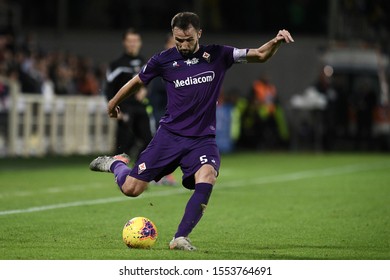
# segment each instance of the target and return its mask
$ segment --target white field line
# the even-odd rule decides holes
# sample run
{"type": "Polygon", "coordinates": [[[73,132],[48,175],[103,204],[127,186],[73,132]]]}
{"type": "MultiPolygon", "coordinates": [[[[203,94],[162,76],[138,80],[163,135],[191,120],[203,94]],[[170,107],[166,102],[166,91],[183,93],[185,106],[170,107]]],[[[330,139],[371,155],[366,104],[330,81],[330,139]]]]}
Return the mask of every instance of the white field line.
{"type": "MultiPolygon", "coordinates": [[[[230,188],[243,187],[254,184],[259,185],[284,182],[320,177],[326,177],[360,172],[372,170],[390,169],[390,163],[388,162],[380,162],[368,165],[364,164],[354,165],[350,165],[338,167],[315,170],[309,170],[298,172],[270,176],[264,177],[250,178],[246,180],[239,180],[222,183],[218,183],[215,191],[225,188],[230,188]]],[[[125,201],[131,199],[141,199],[174,195],[188,192],[188,190],[181,188],[167,190],[149,193],[145,193],[141,196],[136,198],[130,198],[123,196],[113,197],[91,200],[85,200],[66,203],[62,203],[28,208],[0,211],[0,216],[4,216],[8,215],[46,211],[49,210],[73,207],[90,205],[94,205],[125,201]]]]}
{"type": "Polygon", "coordinates": [[[0,211],[0,216],[15,214],[26,213],[39,212],[48,210],[65,208],[81,206],[92,205],[104,204],[116,202],[120,202],[125,201],[131,199],[136,199],[154,197],[160,197],[177,194],[185,192],[184,188],[179,189],[175,189],[167,191],[163,191],[151,193],[146,193],[141,197],[131,198],[124,196],[106,198],[90,200],[85,200],[66,203],[63,203],[48,205],[41,206],[22,209],[18,209],[10,210],[0,211]]]}
{"type": "Polygon", "coordinates": [[[40,195],[45,194],[56,194],[60,193],[76,191],[77,192],[83,190],[94,189],[106,187],[102,183],[98,183],[94,182],[96,183],[92,183],[81,185],[69,185],[65,187],[61,186],[55,186],[48,188],[39,190],[29,191],[13,191],[0,193],[0,199],[4,199],[10,197],[23,197],[40,195]]]}
{"type": "Polygon", "coordinates": [[[373,170],[390,169],[390,164],[389,160],[384,162],[379,162],[372,164],[359,164],[342,166],[322,169],[312,170],[308,170],[297,172],[284,174],[280,174],[264,177],[253,177],[246,180],[240,180],[240,182],[235,181],[223,183],[223,188],[234,187],[238,187],[238,184],[256,184],[260,185],[263,184],[276,183],[290,181],[300,180],[310,178],[335,176],[345,174],[354,173],[373,170]]]}

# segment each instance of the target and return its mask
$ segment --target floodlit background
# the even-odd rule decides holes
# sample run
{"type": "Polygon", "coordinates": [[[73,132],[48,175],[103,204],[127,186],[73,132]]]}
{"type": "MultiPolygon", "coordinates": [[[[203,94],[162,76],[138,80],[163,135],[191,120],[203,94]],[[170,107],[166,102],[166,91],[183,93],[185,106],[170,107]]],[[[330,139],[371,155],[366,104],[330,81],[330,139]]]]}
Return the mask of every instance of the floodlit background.
{"type": "Polygon", "coordinates": [[[295,40],[294,44],[282,46],[275,57],[263,65],[234,65],[226,76],[218,112],[218,143],[222,152],[249,149],[253,150],[388,151],[390,147],[390,123],[388,99],[388,84],[389,24],[387,15],[390,11],[388,1],[351,1],[323,0],[319,1],[297,0],[257,1],[244,0],[237,6],[218,0],[186,1],[62,0],[50,1],[0,0],[0,156],[39,154],[84,154],[112,151],[112,133],[115,129],[105,116],[104,84],[107,64],[122,53],[121,34],[125,28],[134,27],[142,34],[143,42],[141,53],[146,59],[162,49],[165,36],[170,30],[170,21],[173,15],[182,10],[195,11],[200,15],[203,28],[202,44],[218,43],[242,48],[259,46],[275,36],[279,29],[289,29],[295,40]],[[277,110],[267,115],[259,104],[261,100],[255,98],[253,82],[265,78],[276,87],[276,95],[271,99],[277,110]],[[67,91],[61,92],[58,85],[59,75],[68,76],[67,91]],[[16,81],[19,87],[13,88],[12,83],[16,81]],[[83,112],[81,108],[88,108],[88,113],[83,112]]]}

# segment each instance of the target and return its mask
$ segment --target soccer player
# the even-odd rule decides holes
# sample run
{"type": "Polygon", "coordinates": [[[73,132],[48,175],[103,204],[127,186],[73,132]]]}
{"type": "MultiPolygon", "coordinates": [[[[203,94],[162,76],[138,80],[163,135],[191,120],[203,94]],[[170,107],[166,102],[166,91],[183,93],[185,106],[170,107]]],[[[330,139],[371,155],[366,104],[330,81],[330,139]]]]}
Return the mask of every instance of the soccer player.
{"type": "MultiPolygon", "coordinates": [[[[129,153],[131,149],[137,157],[142,150],[146,148],[152,138],[152,134],[150,125],[150,121],[145,102],[147,91],[145,87],[140,87],[134,94],[120,105],[121,113],[117,120],[116,142],[115,149],[115,153],[129,153]],[[138,149],[135,149],[137,142],[140,142],[138,149]]],[[[106,78],[107,84],[105,92],[107,100],[112,99],[117,92],[125,83],[138,74],[145,62],[144,58],[139,54],[142,44],[142,40],[141,36],[135,29],[129,28],[123,34],[122,43],[124,51],[122,55],[110,63],[107,71],[106,78]]]]}
{"type": "Polygon", "coordinates": [[[182,12],[175,15],[171,22],[172,32],[176,46],[155,55],[150,59],[140,73],[126,83],[108,103],[108,115],[115,119],[119,113],[118,105],[158,75],[166,81],[168,100],[166,115],[160,120],[160,126],[149,145],[140,155],[133,168],[128,168],[129,157],[124,154],[113,156],[101,156],[92,161],[90,165],[90,170],[114,173],[116,181],[121,191],[128,196],[135,197],[141,194],[147,188],[148,182],[153,180],[158,181],[161,177],[174,171],[179,166],[183,172],[182,181],[183,186],[194,191],[187,204],[182,219],[172,240],[169,244],[170,249],[196,250],[188,237],[201,218],[206,207],[218,175],[220,164],[220,157],[215,137],[216,119],[216,103],[226,71],[235,63],[259,63],[264,62],[274,55],[282,42],[290,43],[294,41],[288,30],[280,30],[275,37],[258,48],[240,49],[223,45],[200,45],[199,41],[202,34],[199,17],[191,12],[182,12]]]}

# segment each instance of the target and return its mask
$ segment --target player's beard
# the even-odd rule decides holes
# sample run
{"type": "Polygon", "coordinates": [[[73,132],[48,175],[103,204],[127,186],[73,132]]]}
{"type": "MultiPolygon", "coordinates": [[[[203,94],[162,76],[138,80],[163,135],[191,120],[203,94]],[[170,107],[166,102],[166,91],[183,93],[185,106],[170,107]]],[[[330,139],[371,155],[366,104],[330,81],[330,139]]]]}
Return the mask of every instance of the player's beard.
{"type": "Polygon", "coordinates": [[[190,55],[194,54],[197,49],[199,45],[199,42],[197,42],[192,49],[188,49],[182,50],[179,49],[180,54],[185,57],[192,56],[190,55]]]}

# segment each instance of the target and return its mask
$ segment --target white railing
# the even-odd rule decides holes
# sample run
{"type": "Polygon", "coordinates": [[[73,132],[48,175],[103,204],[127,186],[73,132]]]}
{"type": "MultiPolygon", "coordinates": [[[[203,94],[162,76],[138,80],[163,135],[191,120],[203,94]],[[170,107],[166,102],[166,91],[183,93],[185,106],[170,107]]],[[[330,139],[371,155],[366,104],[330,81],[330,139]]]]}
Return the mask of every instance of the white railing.
{"type": "Polygon", "coordinates": [[[55,96],[48,99],[39,94],[23,94],[18,92],[16,84],[12,86],[9,103],[8,113],[6,115],[7,119],[8,131],[6,137],[5,151],[4,155],[15,156],[28,156],[35,155],[40,156],[50,154],[62,155],[81,154],[110,153],[114,145],[116,122],[108,117],[106,110],[106,99],[102,96],[93,97],[75,96],[55,96]]]}

